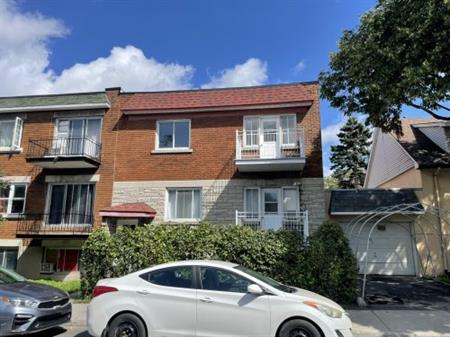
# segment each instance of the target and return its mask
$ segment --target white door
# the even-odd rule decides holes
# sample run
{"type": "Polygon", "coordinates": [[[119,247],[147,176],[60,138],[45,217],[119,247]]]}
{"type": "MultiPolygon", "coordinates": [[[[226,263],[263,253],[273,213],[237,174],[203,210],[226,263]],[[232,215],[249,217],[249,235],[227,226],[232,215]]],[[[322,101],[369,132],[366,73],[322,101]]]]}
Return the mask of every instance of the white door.
{"type": "Polygon", "coordinates": [[[262,229],[277,229],[281,228],[282,224],[281,197],[280,199],[280,189],[276,188],[272,188],[268,189],[262,189],[262,217],[263,215],[262,224],[262,229]]]}
{"type": "MultiPolygon", "coordinates": [[[[368,262],[367,267],[368,274],[395,275],[415,275],[414,258],[414,253],[411,234],[411,223],[387,223],[380,223],[373,231],[370,240],[369,249],[367,253],[368,262]]],[[[368,234],[373,224],[368,224],[362,229],[357,256],[360,270],[358,272],[363,273],[365,268],[366,248],[368,234]]],[[[355,252],[359,242],[354,238],[350,241],[355,252]]],[[[355,228],[354,235],[357,235],[359,228],[355,228]]]]}
{"type": "Polygon", "coordinates": [[[241,276],[226,270],[210,267],[200,267],[200,275],[202,287],[198,290],[197,313],[197,337],[268,337],[270,332],[270,318],[269,295],[256,296],[247,293],[247,286],[252,283],[241,276]]]}
{"type": "Polygon", "coordinates": [[[280,148],[279,143],[280,139],[279,138],[279,118],[262,118],[261,121],[260,147],[260,157],[263,159],[275,159],[279,157],[279,152],[280,148]]]}
{"type": "Polygon", "coordinates": [[[140,306],[145,312],[145,316],[149,321],[151,326],[148,335],[154,337],[194,337],[196,326],[196,291],[193,281],[193,268],[190,266],[179,266],[154,271],[149,273],[136,290],[137,300],[140,306]]]}

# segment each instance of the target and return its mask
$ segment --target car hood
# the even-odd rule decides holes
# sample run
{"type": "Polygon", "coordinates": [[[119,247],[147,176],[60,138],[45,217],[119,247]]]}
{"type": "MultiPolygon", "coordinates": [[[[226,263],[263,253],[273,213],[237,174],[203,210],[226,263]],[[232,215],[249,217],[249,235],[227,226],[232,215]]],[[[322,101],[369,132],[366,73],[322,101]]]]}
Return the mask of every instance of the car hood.
{"type": "Polygon", "coordinates": [[[338,304],[330,299],[323,296],[319,294],[303,289],[295,287],[292,287],[296,289],[296,293],[288,293],[286,296],[294,300],[301,299],[302,301],[307,300],[311,300],[331,306],[344,312],[345,310],[338,304]]]}
{"type": "Polygon", "coordinates": [[[30,282],[16,282],[18,283],[4,284],[0,284],[0,295],[3,294],[11,296],[24,296],[28,297],[42,301],[57,300],[69,296],[65,292],[54,287],[46,285],[38,284],[30,282]]]}

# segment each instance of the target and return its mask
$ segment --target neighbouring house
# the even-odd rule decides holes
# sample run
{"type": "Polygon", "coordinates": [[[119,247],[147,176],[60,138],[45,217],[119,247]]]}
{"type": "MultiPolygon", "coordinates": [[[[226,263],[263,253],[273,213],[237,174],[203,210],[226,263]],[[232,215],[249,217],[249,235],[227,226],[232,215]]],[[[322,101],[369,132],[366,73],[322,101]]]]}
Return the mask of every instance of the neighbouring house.
{"type": "MultiPolygon", "coordinates": [[[[365,189],[414,189],[416,197],[425,210],[425,214],[419,216],[408,226],[404,225],[404,230],[393,230],[399,245],[386,247],[381,244],[379,255],[386,254],[392,256],[400,254],[405,266],[416,265],[416,269],[405,268],[405,273],[418,274],[439,274],[449,269],[450,249],[450,123],[431,118],[425,119],[401,119],[403,135],[399,136],[391,133],[383,133],[379,129],[375,130],[365,183],[365,189]],[[412,256],[410,252],[403,253],[412,245],[413,249],[412,256]],[[418,264],[412,261],[417,256],[418,264]]],[[[389,237],[390,224],[386,224],[385,238],[389,237]]],[[[383,237],[383,233],[376,234],[383,237]]]]}
{"type": "Polygon", "coordinates": [[[28,277],[49,277],[62,279],[78,277],[80,247],[94,227],[103,226],[113,232],[119,226],[136,226],[148,223],[166,223],[170,224],[207,222],[222,224],[243,224],[258,229],[287,229],[299,231],[306,236],[325,219],[318,84],[314,82],[239,88],[154,92],[121,92],[120,88],[108,89],[104,92],[57,95],[0,98],[0,167],[9,187],[2,192],[2,211],[5,221],[0,226],[1,265],[14,268],[28,277]]]}

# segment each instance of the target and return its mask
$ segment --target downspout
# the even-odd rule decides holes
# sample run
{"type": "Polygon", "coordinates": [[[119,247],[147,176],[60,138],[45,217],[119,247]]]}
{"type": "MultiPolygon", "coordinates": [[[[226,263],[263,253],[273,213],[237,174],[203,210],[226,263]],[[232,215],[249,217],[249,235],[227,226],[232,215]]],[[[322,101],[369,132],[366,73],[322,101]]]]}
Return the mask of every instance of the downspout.
{"type": "Polygon", "coordinates": [[[441,168],[439,167],[438,167],[433,174],[433,179],[435,203],[438,210],[437,215],[438,215],[439,225],[440,244],[442,260],[443,265],[445,273],[449,272],[448,271],[448,264],[447,257],[444,244],[444,235],[442,215],[441,206],[440,193],[439,184],[439,180],[438,176],[440,172],[441,168]]]}

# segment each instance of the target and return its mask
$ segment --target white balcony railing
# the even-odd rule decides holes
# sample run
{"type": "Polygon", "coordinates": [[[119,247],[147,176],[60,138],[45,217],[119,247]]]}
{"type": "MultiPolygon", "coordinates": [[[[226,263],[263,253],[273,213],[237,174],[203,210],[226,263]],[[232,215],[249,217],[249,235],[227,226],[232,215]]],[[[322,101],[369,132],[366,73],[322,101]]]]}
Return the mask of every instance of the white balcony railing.
{"type": "Polygon", "coordinates": [[[305,144],[304,129],[300,127],[295,128],[275,130],[261,130],[257,131],[241,130],[236,130],[236,159],[241,160],[281,159],[300,159],[305,157],[305,144]]]}
{"type": "Polygon", "coordinates": [[[236,211],[236,224],[248,226],[254,229],[260,229],[271,228],[295,231],[301,233],[306,238],[309,234],[308,211],[286,212],[282,214],[269,214],[265,217],[264,214],[248,212],[236,211]]]}

